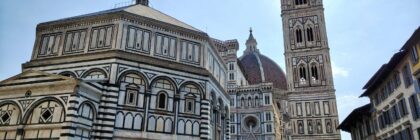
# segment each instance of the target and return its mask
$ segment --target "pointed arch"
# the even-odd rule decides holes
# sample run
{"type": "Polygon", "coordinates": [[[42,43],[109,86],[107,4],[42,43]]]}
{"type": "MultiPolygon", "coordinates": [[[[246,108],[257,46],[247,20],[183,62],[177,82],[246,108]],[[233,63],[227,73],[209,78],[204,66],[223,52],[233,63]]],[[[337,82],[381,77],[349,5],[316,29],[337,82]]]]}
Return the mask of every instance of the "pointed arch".
{"type": "Polygon", "coordinates": [[[127,129],[132,129],[133,127],[133,122],[134,118],[131,112],[129,112],[125,114],[124,119],[124,128],[127,129]]]}
{"type": "Polygon", "coordinates": [[[141,114],[136,114],[134,117],[133,125],[133,129],[136,130],[141,130],[143,122],[142,123],[143,119],[143,118],[141,114]]]}
{"type": "Polygon", "coordinates": [[[319,64],[316,62],[311,62],[310,67],[311,80],[315,80],[316,81],[320,79],[319,68],[319,64]]]}
{"type": "Polygon", "coordinates": [[[188,120],[185,125],[185,134],[191,135],[193,131],[193,128],[192,121],[188,120]]]}
{"type": "Polygon", "coordinates": [[[157,121],[156,122],[156,131],[159,132],[164,132],[164,129],[165,121],[163,117],[158,117],[157,121]]]}
{"type": "Polygon", "coordinates": [[[181,119],[178,121],[178,134],[184,134],[185,132],[185,121],[181,119]]]}
{"type": "Polygon", "coordinates": [[[165,121],[164,126],[165,124],[164,128],[164,132],[169,133],[173,132],[172,131],[172,127],[173,123],[172,119],[168,117],[168,118],[165,119],[165,121]]]}
{"type": "Polygon", "coordinates": [[[302,79],[307,80],[307,73],[306,64],[301,63],[301,64],[298,65],[299,71],[299,78],[302,79]]]}
{"type": "Polygon", "coordinates": [[[199,134],[200,129],[199,124],[198,120],[197,122],[196,120],[193,124],[193,135],[194,135],[198,136],[199,134]]]}
{"type": "Polygon", "coordinates": [[[122,128],[124,123],[124,116],[123,112],[119,111],[121,112],[117,112],[116,117],[115,127],[118,128],[122,128]]]}
{"type": "Polygon", "coordinates": [[[155,131],[156,129],[156,120],[154,116],[150,116],[148,119],[148,122],[145,122],[149,124],[148,125],[147,130],[150,131],[155,131]]]}

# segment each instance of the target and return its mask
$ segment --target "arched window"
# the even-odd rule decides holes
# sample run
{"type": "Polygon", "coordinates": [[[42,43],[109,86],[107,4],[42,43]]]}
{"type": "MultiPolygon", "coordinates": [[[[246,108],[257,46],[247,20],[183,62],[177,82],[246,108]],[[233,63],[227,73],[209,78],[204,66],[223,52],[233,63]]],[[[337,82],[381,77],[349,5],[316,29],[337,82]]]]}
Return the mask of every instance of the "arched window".
{"type": "Polygon", "coordinates": [[[255,98],[255,106],[259,106],[259,99],[257,95],[255,98]]]}
{"type": "Polygon", "coordinates": [[[1,106],[0,107],[0,126],[11,125],[16,125],[20,123],[20,116],[21,118],[20,109],[16,105],[8,103],[9,104],[4,104],[1,106]]]}
{"type": "Polygon", "coordinates": [[[306,80],[307,79],[306,72],[306,68],[303,64],[299,66],[299,71],[300,79],[302,79],[306,80]]]}
{"type": "Polygon", "coordinates": [[[309,26],[306,30],[307,40],[310,41],[314,41],[313,29],[310,27],[309,26]]]}
{"type": "Polygon", "coordinates": [[[302,31],[301,29],[297,29],[295,32],[296,38],[297,43],[302,43],[303,42],[302,31]]]}
{"type": "Polygon", "coordinates": [[[166,109],[166,105],[167,97],[165,93],[164,92],[160,92],[158,95],[158,108],[162,109],[166,109]]]}
{"type": "Polygon", "coordinates": [[[85,103],[81,106],[80,107],[78,111],[79,116],[86,119],[91,120],[95,119],[94,118],[94,114],[95,116],[93,108],[90,104],[86,103],[85,103]]]}
{"type": "Polygon", "coordinates": [[[70,77],[74,78],[78,77],[72,72],[68,71],[64,71],[64,72],[59,73],[59,75],[70,77]]]}
{"type": "Polygon", "coordinates": [[[107,78],[106,73],[103,71],[98,69],[94,69],[96,70],[91,71],[86,74],[84,74],[83,78],[86,79],[102,79],[107,78]]]}
{"type": "Polygon", "coordinates": [[[314,80],[318,80],[319,78],[318,72],[318,68],[316,63],[312,63],[311,66],[311,71],[312,77],[310,77],[314,80]]]}

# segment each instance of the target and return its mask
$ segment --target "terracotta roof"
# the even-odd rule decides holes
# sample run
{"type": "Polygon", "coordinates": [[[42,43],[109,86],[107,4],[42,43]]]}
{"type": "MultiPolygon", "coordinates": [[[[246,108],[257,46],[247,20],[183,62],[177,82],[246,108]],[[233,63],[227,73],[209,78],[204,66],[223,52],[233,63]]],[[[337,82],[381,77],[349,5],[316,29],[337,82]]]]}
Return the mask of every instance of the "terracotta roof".
{"type": "Polygon", "coordinates": [[[389,61],[389,62],[381,66],[381,67],[369,80],[365,85],[363,88],[366,91],[359,97],[369,96],[383,81],[386,78],[392,73],[395,66],[399,64],[404,57],[409,51],[409,47],[410,47],[418,41],[420,37],[420,28],[419,26],[416,30],[404,45],[400,50],[399,52],[395,53],[389,61]]]}
{"type": "Polygon", "coordinates": [[[363,106],[355,109],[348,115],[345,119],[337,128],[347,132],[350,132],[351,127],[355,125],[354,124],[361,121],[363,116],[365,116],[370,117],[371,113],[372,106],[371,104],[367,104],[363,106]]]}
{"type": "Polygon", "coordinates": [[[252,52],[254,53],[250,53],[246,54],[240,58],[241,67],[243,67],[244,74],[249,83],[249,84],[272,83],[273,83],[274,88],[283,89],[287,89],[286,77],[285,74],[281,68],[273,61],[267,57],[257,52],[252,52]]]}

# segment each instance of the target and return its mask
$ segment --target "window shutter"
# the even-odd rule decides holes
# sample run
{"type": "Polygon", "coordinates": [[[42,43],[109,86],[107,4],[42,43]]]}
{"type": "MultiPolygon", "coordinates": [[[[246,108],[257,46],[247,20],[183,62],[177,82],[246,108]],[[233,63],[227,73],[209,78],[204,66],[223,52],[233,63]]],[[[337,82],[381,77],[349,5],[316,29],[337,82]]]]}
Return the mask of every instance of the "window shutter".
{"type": "Polygon", "coordinates": [[[416,119],[420,117],[420,108],[418,99],[417,94],[414,94],[413,97],[414,101],[413,99],[414,103],[416,116],[415,120],[416,119]]]}

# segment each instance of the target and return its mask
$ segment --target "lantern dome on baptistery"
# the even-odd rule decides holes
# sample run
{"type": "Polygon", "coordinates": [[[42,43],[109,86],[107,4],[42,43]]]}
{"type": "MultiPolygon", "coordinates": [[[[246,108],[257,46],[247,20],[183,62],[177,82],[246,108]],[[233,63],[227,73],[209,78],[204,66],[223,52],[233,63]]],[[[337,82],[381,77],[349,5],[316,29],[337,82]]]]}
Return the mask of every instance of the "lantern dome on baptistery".
{"type": "Polygon", "coordinates": [[[249,83],[250,84],[268,83],[272,83],[274,88],[287,90],[287,83],[285,74],[281,68],[272,60],[266,56],[260,53],[258,49],[257,48],[257,42],[252,33],[252,29],[251,28],[249,37],[247,41],[246,40],[246,45],[247,47],[243,55],[239,58],[240,62],[239,62],[243,69],[245,76],[249,83]]]}

